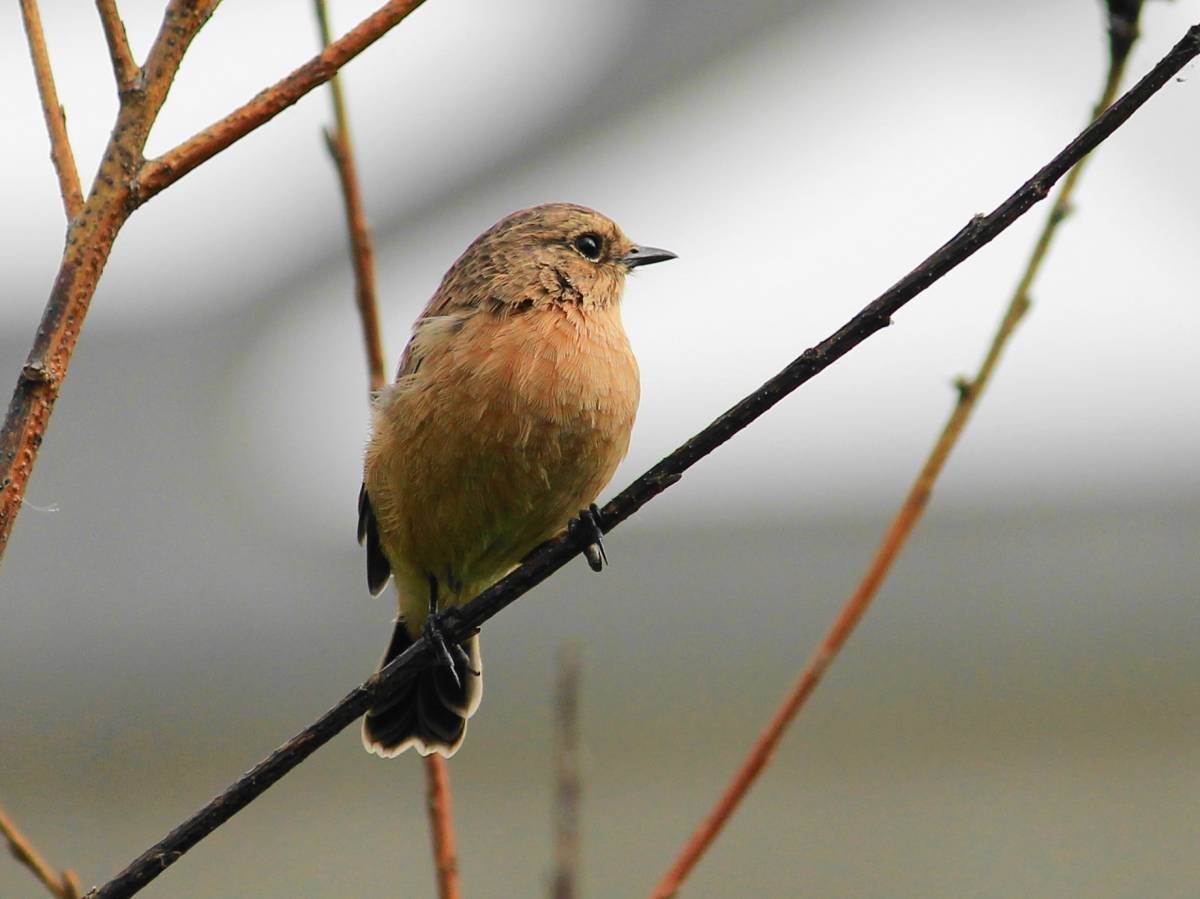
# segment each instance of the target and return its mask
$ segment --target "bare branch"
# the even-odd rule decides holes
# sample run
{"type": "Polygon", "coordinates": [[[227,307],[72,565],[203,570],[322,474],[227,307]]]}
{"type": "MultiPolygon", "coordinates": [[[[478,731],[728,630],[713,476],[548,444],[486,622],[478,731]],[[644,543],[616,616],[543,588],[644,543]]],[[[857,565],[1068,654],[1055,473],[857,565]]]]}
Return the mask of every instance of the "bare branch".
{"type": "Polygon", "coordinates": [[[558,684],[556,693],[557,775],[555,810],[555,870],[550,893],[552,899],[575,899],[579,894],[578,884],[580,847],[580,807],[582,788],[579,759],[579,734],[578,713],[581,670],[578,645],[563,646],[558,659],[558,684]]]}
{"type": "Polygon", "coordinates": [[[51,894],[59,899],[79,899],[80,889],[77,877],[71,870],[65,868],[60,875],[42,857],[6,814],[0,808],[0,833],[6,841],[12,855],[32,872],[35,877],[51,894]]]}
{"type": "MultiPolygon", "coordinates": [[[[335,165],[342,191],[355,276],[357,305],[364,336],[364,347],[367,358],[369,391],[373,392],[385,386],[386,378],[377,304],[371,235],[366,220],[354,157],[347,113],[340,78],[336,73],[329,81],[336,126],[324,132],[326,144],[335,165]]],[[[458,899],[460,894],[453,822],[452,801],[447,762],[438,755],[424,758],[427,793],[427,804],[436,880],[440,899],[458,899]]],[[[327,48],[332,40],[325,0],[313,0],[322,46],[327,48]]]]}
{"type": "Polygon", "coordinates": [[[96,0],[96,6],[101,21],[109,51],[117,87],[119,92],[124,91],[132,85],[139,73],[139,69],[134,59],[129,45],[125,27],[116,5],[116,0],[96,0]]]}
{"type": "MultiPolygon", "coordinates": [[[[335,164],[342,190],[356,284],[356,297],[366,351],[370,389],[375,392],[387,383],[377,304],[371,232],[367,221],[355,163],[347,113],[340,77],[335,74],[329,81],[335,117],[335,128],[325,132],[327,147],[335,164]]],[[[324,0],[314,0],[323,46],[330,45],[330,29],[324,0]]]]}
{"type": "MultiPolygon", "coordinates": [[[[1072,194],[1089,157],[1084,157],[1069,171],[1048,214],[1029,259],[975,378],[959,382],[957,403],[854,592],[850,595],[818,648],[705,819],[696,828],[652,894],[652,899],[668,899],[675,896],[696,864],[703,857],[763,771],[789,727],[861,619],[923,513],[932,494],[933,487],[1016,328],[1030,307],[1029,292],[1059,226],[1068,214],[1072,194]]],[[[1105,84],[1094,115],[1099,115],[1115,99],[1131,44],[1114,42],[1105,84]]],[[[1136,35],[1137,13],[1135,9],[1128,30],[1136,35]]]]}
{"type": "Polygon", "coordinates": [[[20,0],[23,18],[45,120],[51,144],[51,157],[58,179],[67,219],[72,222],[84,206],[79,176],[66,129],[65,112],[58,99],[38,7],[36,0],[20,0]]]}
{"type": "Polygon", "coordinates": [[[23,367],[0,434],[0,554],[2,558],[62,382],[71,360],[79,333],[115,239],[132,210],[130,182],[143,163],[144,145],[188,46],[218,4],[220,0],[171,0],[164,14],[164,20],[147,59],[146,72],[140,89],[122,94],[116,121],[87,202],[70,229],[68,244],[27,361],[23,367]]]}
{"type": "MultiPolygon", "coordinates": [[[[74,226],[32,348],[17,383],[0,434],[0,560],[4,554],[55,403],[92,298],[118,232],[137,205],[331,77],[337,69],[407,15],[421,0],[390,2],[315,59],[218,124],[155,162],[146,164],[143,154],[146,141],[187,47],[221,0],[170,0],[162,26],[143,67],[130,89],[121,93],[117,119],[89,197],[74,226]]],[[[32,0],[22,0],[33,8],[32,0]]]]}
{"type": "Polygon", "coordinates": [[[459,875],[453,823],[452,793],[449,786],[448,765],[444,759],[435,754],[424,758],[427,786],[427,806],[439,899],[460,899],[459,875]]]}
{"type": "Polygon", "coordinates": [[[147,163],[137,179],[136,194],[138,204],[144,202],[219,152],[265,123],[309,92],[332,78],[338,69],[373,43],[420,5],[425,0],[391,0],[343,37],[328,46],[317,56],[274,85],[259,93],[254,99],[170,151],[147,163]]]}
{"type": "MultiPolygon", "coordinates": [[[[1072,166],[1099,145],[1200,52],[1200,25],[1196,25],[1144,78],[989,215],[974,218],[950,240],[828,338],[809,349],[779,373],[641,476],[602,509],[597,522],[606,534],[664,490],[681,479],[683,472],[773,407],[779,401],[882,328],[898,310],[1001,233],[1039,201],[1072,166]]],[[[132,896],[181,855],[230,818],[380,700],[392,695],[436,659],[424,637],[346,696],[320,718],[267,757],[139,857],[108,884],[88,896],[98,899],[132,896]]],[[[531,552],[519,567],[447,617],[443,637],[458,642],[582,552],[589,537],[580,529],[550,539],[531,552]]]]}

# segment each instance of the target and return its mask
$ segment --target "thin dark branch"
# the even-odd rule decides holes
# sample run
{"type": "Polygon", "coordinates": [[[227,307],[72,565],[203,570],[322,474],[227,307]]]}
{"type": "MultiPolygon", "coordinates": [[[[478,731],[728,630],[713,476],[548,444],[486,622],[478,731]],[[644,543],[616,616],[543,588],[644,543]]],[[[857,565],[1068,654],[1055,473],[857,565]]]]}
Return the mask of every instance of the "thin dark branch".
{"type": "Polygon", "coordinates": [[[579,700],[581,668],[578,646],[571,644],[560,650],[558,661],[558,681],[556,694],[556,764],[557,778],[554,813],[555,847],[555,869],[550,892],[552,899],[575,899],[579,895],[580,813],[582,790],[579,756],[579,700]]]}
{"type": "MultiPolygon", "coordinates": [[[[976,216],[949,241],[827,339],[809,349],[779,373],[641,476],[601,510],[598,523],[606,534],[681,477],[683,472],[774,406],[779,401],[889,323],[892,314],[987,244],[1039,201],[1071,167],[1101,143],[1200,52],[1200,25],[1196,25],[1144,78],[988,216],[976,216]]],[[[435,659],[423,637],[390,664],[356,688],[319,719],[234,782],[225,791],[169,833],[91,897],[111,899],[133,895],[198,842],[264,792],[314,751],[367,711],[378,699],[392,695],[435,659]]],[[[548,540],[529,554],[520,566],[448,618],[445,637],[459,641],[582,552],[588,538],[582,530],[548,540]]]]}
{"type": "MultiPolygon", "coordinates": [[[[704,856],[764,770],[787,731],[862,618],[927,507],[936,482],[1000,360],[1001,355],[1030,306],[1029,293],[1060,225],[1067,216],[1073,193],[1089,157],[1082,158],[1067,174],[1047,215],[1037,240],[976,375],[971,380],[960,379],[957,402],[854,591],[850,594],[820,644],[711,809],[690,836],[651,895],[653,899],[668,899],[676,895],[695,865],[704,856]]],[[[1114,44],[1104,85],[1093,115],[1099,115],[1116,98],[1131,44],[1114,44]]],[[[1138,9],[1134,8],[1126,30],[1136,35],[1138,9]]]]}
{"type": "Polygon", "coordinates": [[[21,8],[40,98],[51,145],[51,157],[58,179],[67,219],[72,222],[82,209],[83,201],[79,176],[66,129],[65,113],[58,99],[38,7],[36,0],[21,0],[21,8]]]}
{"type": "Polygon", "coordinates": [[[116,5],[116,0],[96,0],[96,6],[106,38],[118,91],[124,91],[133,83],[139,71],[130,48],[125,27],[116,5]]]}

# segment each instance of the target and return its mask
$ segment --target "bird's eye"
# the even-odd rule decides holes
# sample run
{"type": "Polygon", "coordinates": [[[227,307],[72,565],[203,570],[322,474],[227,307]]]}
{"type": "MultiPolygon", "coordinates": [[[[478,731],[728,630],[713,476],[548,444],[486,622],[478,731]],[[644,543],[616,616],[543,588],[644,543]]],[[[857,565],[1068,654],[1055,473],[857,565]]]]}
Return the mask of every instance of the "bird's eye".
{"type": "Polygon", "coordinates": [[[586,258],[592,261],[596,261],[600,258],[603,246],[603,242],[599,235],[591,232],[587,232],[577,237],[574,241],[574,247],[586,258]]]}

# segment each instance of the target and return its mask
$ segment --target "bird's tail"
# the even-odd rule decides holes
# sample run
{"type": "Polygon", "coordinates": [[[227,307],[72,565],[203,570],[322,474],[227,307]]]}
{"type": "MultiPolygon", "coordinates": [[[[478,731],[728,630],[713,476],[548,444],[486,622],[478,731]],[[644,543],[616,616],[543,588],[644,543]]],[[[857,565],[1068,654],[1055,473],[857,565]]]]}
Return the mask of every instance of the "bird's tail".
{"type": "MultiPolygon", "coordinates": [[[[428,756],[434,752],[448,759],[459,749],[465,736],[467,720],[477,710],[482,694],[482,673],[478,633],[461,644],[467,659],[454,652],[456,677],[447,667],[440,665],[424,669],[395,695],[371,708],[363,720],[362,741],[367,751],[385,758],[393,758],[413,746],[421,756],[428,756]]],[[[414,642],[401,618],[396,624],[392,638],[380,666],[385,666],[414,642]]]]}

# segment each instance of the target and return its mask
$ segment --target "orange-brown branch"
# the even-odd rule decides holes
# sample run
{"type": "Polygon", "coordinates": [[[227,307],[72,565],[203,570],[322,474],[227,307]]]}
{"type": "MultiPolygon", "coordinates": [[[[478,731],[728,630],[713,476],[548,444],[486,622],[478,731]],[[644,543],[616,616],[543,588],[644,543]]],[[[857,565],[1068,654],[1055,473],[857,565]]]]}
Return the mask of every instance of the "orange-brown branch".
{"type": "Polygon", "coordinates": [[[148,163],[137,179],[136,192],[138,203],[145,201],[236,141],[268,121],[312,90],[329,80],[340,67],[368,47],[420,5],[424,0],[391,0],[340,39],[327,46],[321,53],[277,83],[261,92],[252,100],[178,146],[148,163]]]}
{"type": "MultiPolygon", "coordinates": [[[[819,683],[824,674],[865,613],[926,508],[939,475],[993,373],[1003,351],[1029,307],[1029,292],[1058,227],[1070,207],[1070,199],[1088,157],[1084,157],[1067,173],[1021,277],[975,378],[961,382],[955,406],[854,592],[848,598],[821,643],[705,819],[694,832],[652,894],[653,899],[667,899],[676,895],[686,877],[707,851],[769,761],[791,723],[819,683]]],[[[1128,55],[1128,47],[1112,57],[1102,96],[1094,112],[1098,117],[1115,99],[1128,55]]]]}
{"type": "Polygon", "coordinates": [[[0,435],[0,560],[4,553],[57,396],[71,359],[78,334],[117,233],[136,206],[333,76],[337,69],[406,16],[423,0],[391,1],[309,63],[225,119],[153,162],[143,160],[145,141],[161,107],[185,50],[221,0],[170,0],[163,24],[144,65],[144,77],[136,90],[123,91],[116,123],[93,187],[73,230],[31,352],[18,380],[0,435]]]}
{"type": "Polygon", "coordinates": [[[446,760],[437,755],[430,755],[424,759],[427,785],[427,804],[439,899],[459,899],[460,895],[457,856],[453,823],[452,801],[446,760]]]}
{"type": "Polygon", "coordinates": [[[144,145],[188,45],[216,7],[220,0],[172,0],[147,60],[145,89],[123,95],[114,128],[89,197],[73,224],[62,261],[30,353],[20,375],[0,436],[0,554],[2,558],[51,414],[99,278],[118,233],[132,210],[130,184],[143,163],[144,145]]]}
{"type": "Polygon", "coordinates": [[[66,129],[65,114],[58,98],[41,21],[37,0],[21,0],[21,8],[40,98],[51,145],[51,157],[58,179],[67,219],[72,222],[82,209],[83,201],[79,176],[66,129]]]}
{"type": "MultiPolygon", "coordinates": [[[[336,75],[329,80],[335,119],[335,127],[325,132],[327,147],[334,161],[342,190],[356,287],[356,298],[367,359],[369,385],[372,392],[380,389],[387,383],[378,312],[371,232],[366,217],[354,156],[347,111],[340,78],[336,75]]],[[[331,44],[328,17],[324,0],[314,0],[323,46],[331,44]]]]}
{"type": "Polygon", "coordinates": [[[60,873],[53,869],[0,808],[0,833],[5,839],[12,855],[32,872],[34,876],[51,894],[59,899],[79,899],[80,888],[77,876],[70,869],[65,869],[60,873]]]}
{"type": "Polygon", "coordinates": [[[579,699],[581,668],[578,647],[572,644],[564,647],[560,653],[556,707],[557,745],[557,778],[554,814],[555,824],[555,868],[550,893],[551,899],[574,899],[579,895],[580,811],[582,788],[579,757],[579,699]]]}
{"type": "Polygon", "coordinates": [[[131,85],[138,74],[138,67],[133,57],[128,41],[126,30],[116,5],[116,0],[96,0],[97,10],[101,21],[109,51],[118,90],[123,91],[131,85]]]}

